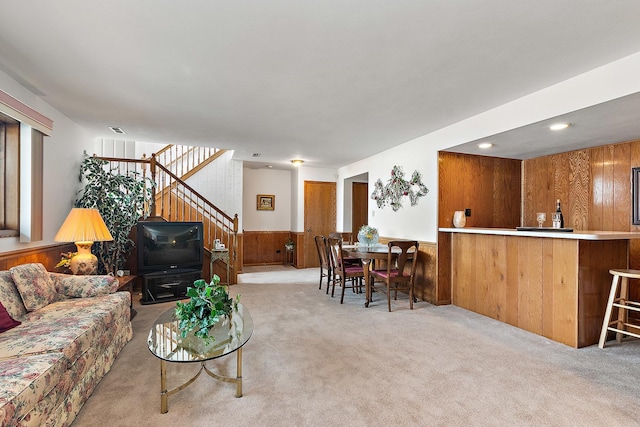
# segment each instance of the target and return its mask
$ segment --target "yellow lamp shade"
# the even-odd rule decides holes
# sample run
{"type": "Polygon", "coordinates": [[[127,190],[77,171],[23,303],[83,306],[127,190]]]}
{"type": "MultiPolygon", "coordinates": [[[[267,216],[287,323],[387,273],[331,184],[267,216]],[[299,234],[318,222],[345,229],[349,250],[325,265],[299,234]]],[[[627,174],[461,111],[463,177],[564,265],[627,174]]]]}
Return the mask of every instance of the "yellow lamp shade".
{"type": "Polygon", "coordinates": [[[94,241],[111,241],[113,238],[97,209],[83,208],[73,208],[65,220],[54,238],[55,241],[62,242],[74,242],[77,248],[78,254],[70,260],[70,269],[73,274],[96,274],[98,265],[97,258],[91,252],[91,247],[94,241]]]}

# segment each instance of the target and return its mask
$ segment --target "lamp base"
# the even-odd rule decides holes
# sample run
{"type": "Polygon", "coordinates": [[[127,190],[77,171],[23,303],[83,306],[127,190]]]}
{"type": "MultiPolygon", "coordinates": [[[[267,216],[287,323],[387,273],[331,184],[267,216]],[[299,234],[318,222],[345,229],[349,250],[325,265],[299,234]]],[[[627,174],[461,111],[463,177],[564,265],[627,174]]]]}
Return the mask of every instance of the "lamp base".
{"type": "Polygon", "coordinates": [[[98,266],[98,261],[96,256],[90,252],[93,242],[74,242],[78,250],[78,254],[73,257],[70,261],[70,270],[75,275],[93,275],[97,274],[98,266]]]}

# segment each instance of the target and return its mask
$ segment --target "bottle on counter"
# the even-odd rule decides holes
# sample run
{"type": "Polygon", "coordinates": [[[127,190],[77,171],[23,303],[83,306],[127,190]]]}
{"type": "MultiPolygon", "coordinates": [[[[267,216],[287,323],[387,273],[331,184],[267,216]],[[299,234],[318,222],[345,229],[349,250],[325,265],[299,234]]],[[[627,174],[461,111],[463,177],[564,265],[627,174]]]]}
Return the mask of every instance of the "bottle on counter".
{"type": "Polygon", "coordinates": [[[553,215],[552,224],[553,222],[553,228],[564,228],[564,222],[563,215],[561,209],[560,199],[557,199],[556,206],[556,210],[554,214],[553,215]]]}

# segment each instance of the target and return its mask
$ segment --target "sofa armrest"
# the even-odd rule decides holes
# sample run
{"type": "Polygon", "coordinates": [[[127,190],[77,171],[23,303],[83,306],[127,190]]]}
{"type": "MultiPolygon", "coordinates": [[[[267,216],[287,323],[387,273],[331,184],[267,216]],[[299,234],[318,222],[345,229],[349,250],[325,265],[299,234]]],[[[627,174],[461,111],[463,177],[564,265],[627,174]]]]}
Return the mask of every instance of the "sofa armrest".
{"type": "Polygon", "coordinates": [[[55,284],[58,293],[69,298],[74,298],[93,297],[113,293],[117,291],[119,283],[116,277],[108,275],[72,275],[49,272],[50,275],[55,284]]]}

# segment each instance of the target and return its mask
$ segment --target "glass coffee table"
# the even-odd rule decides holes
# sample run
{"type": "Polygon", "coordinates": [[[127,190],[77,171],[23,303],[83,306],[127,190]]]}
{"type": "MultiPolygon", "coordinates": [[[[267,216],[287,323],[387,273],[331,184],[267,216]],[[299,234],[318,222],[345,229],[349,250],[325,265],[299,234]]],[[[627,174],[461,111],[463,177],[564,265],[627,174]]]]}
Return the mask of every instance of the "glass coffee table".
{"type": "Polygon", "coordinates": [[[190,335],[182,339],[175,313],[175,306],[162,313],[154,323],[148,335],[148,347],[152,354],[160,359],[161,369],[161,413],[166,413],[168,409],[168,397],[184,389],[196,380],[203,371],[215,379],[236,384],[236,397],[242,397],[242,348],[252,335],[253,329],[253,323],[250,313],[242,304],[238,304],[238,310],[233,312],[231,316],[223,319],[210,330],[210,335],[214,336],[215,340],[208,343],[203,339],[190,335]],[[196,362],[201,364],[200,369],[192,378],[183,384],[167,392],[166,385],[166,362],[185,363],[191,363],[196,362]],[[226,377],[211,371],[205,365],[207,361],[225,356],[235,352],[237,356],[237,372],[236,377],[226,377]]]}

